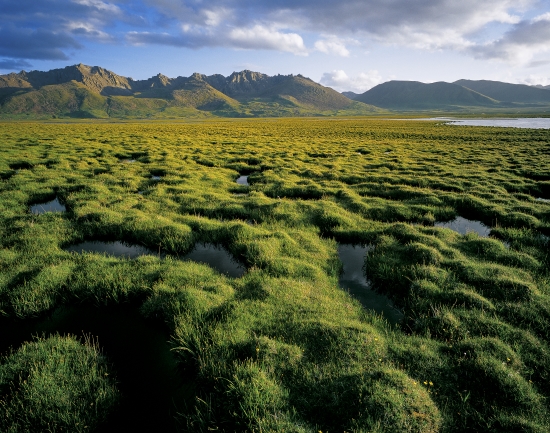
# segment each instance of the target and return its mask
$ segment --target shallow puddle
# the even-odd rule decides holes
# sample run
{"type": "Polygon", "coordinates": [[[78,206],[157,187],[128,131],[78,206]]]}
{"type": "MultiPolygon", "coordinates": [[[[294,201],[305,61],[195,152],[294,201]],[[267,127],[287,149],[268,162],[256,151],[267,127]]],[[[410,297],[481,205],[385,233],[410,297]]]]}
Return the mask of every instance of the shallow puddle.
{"type": "Polygon", "coordinates": [[[168,343],[169,337],[160,326],[149,322],[139,314],[138,307],[126,304],[110,307],[79,306],[58,308],[51,316],[40,320],[10,321],[0,321],[0,331],[3,336],[0,343],[0,353],[6,353],[10,346],[16,349],[25,341],[31,341],[33,335],[71,334],[80,337],[87,335],[97,339],[99,345],[113,366],[118,388],[121,392],[122,398],[120,406],[103,427],[109,431],[175,431],[176,427],[174,417],[177,411],[183,412],[186,400],[193,397],[194,392],[190,383],[185,383],[177,373],[177,363],[168,343]]]}
{"type": "Polygon", "coordinates": [[[550,199],[542,198],[543,197],[539,197],[535,199],[538,201],[546,202],[550,202],[550,199]]]}
{"type": "Polygon", "coordinates": [[[239,263],[232,257],[228,251],[221,247],[210,243],[204,244],[197,244],[194,249],[182,258],[186,260],[190,260],[206,264],[215,269],[219,272],[233,278],[239,278],[245,273],[246,269],[243,265],[239,263]]]}
{"type": "Polygon", "coordinates": [[[458,216],[454,220],[447,222],[436,222],[433,226],[447,228],[464,235],[470,232],[474,232],[478,234],[483,237],[488,237],[491,231],[490,227],[489,227],[478,221],[471,220],[458,216]]]}
{"type": "Polygon", "coordinates": [[[154,180],[158,180],[162,179],[162,176],[156,175],[151,175],[151,179],[154,180]]]}
{"type": "Polygon", "coordinates": [[[131,259],[133,259],[143,255],[158,255],[158,253],[143,246],[127,244],[119,241],[108,242],[98,241],[86,241],[66,247],[65,251],[81,253],[105,253],[117,257],[125,257],[131,259]]]}
{"type": "Polygon", "coordinates": [[[236,181],[237,184],[245,186],[249,186],[248,179],[248,175],[241,175],[236,181]]]}
{"type": "MultiPolygon", "coordinates": [[[[188,260],[206,264],[215,269],[219,272],[233,278],[239,278],[245,273],[246,268],[232,257],[229,252],[222,247],[209,243],[204,244],[197,244],[193,250],[187,254],[178,258],[184,260],[188,260]]],[[[116,257],[120,257],[132,259],[145,255],[153,255],[162,258],[166,257],[166,251],[155,251],[143,246],[124,243],[120,241],[105,242],[103,241],[86,241],[66,247],[64,251],[80,253],[92,253],[107,254],[116,257]]]]}
{"type": "Polygon", "coordinates": [[[136,162],[136,159],[122,159],[118,161],[121,163],[127,164],[136,162]]]}
{"type": "Polygon", "coordinates": [[[403,318],[402,312],[397,309],[389,298],[377,292],[371,288],[371,284],[365,275],[365,258],[369,251],[372,251],[373,247],[348,244],[339,244],[338,251],[339,258],[343,265],[343,273],[340,275],[339,282],[340,287],[347,291],[360,301],[364,308],[373,310],[377,313],[382,314],[391,324],[398,324],[403,318]]]}
{"type": "Polygon", "coordinates": [[[31,206],[30,209],[31,213],[36,214],[41,214],[47,212],[66,212],[66,206],[60,203],[57,197],[55,199],[48,202],[43,203],[39,203],[31,206]]]}

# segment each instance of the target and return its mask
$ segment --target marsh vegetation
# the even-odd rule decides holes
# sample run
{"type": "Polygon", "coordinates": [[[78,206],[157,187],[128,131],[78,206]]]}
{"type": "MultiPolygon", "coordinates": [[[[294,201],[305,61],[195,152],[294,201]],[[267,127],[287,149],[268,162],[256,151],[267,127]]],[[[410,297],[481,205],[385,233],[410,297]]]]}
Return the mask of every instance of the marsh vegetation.
{"type": "Polygon", "coordinates": [[[0,123],[0,338],[3,357],[0,366],[0,430],[14,432],[34,430],[89,431],[116,425],[128,412],[132,400],[161,394],[150,407],[143,403],[135,416],[182,431],[403,432],[521,431],[546,432],[550,429],[550,245],[550,135],[544,130],[452,126],[437,122],[364,120],[275,119],[182,123],[101,124],[92,122],[68,124],[0,123]],[[387,300],[401,316],[393,321],[352,291],[340,286],[349,265],[341,262],[343,245],[371,245],[360,252],[364,274],[349,278],[387,300]],[[459,218],[481,222],[491,233],[459,232],[435,224],[459,218]],[[134,357],[150,357],[152,365],[137,367],[120,354],[126,340],[133,340],[134,357]],[[98,243],[143,249],[138,254],[95,251],[82,246],[98,243]],[[215,268],[223,260],[192,256],[209,249],[222,255],[239,273],[215,268]],[[30,207],[58,199],[66,211],[35,213],[30,207]],[[148,392],[145,370],[163,370],[154,381],[169,384],[148,392]],[[139,321],[139,326],[123,326],[112,311],[139,321]],[[249,186],[235,181],[246,175],[249,186]],[[34,407],[31,417],[22,407],[34,407]]]}

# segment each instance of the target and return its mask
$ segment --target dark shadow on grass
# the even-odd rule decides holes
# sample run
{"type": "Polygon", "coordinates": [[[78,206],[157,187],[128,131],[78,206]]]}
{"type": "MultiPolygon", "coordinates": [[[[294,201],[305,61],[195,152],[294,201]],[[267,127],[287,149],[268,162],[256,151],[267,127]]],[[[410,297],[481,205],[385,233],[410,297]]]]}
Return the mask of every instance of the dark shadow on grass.
{"type": "Polygon", "coordinates": [[[174,418],[177,412],[184,412],[186,407],[190,407],[194,396],[193,377],[182,377],[178,375],[177,362],[171,351],[169,337],[164,328],[141,316],[136,305],[125,304],[99,308],[89,305],[59,307],[49,317],[22,321],[6,320],[0,321],[0,334],[9,336],[0,341],[0,353],[6,353],[10,346],[15,349],[25,341],[30,341],[33,335],[73,334],[82,338],[88,334],[97,339],[100,347],[113,365],[122,398],[120,407],[113,413],[100,431],[176,431],[176,422],[174,418]]]}

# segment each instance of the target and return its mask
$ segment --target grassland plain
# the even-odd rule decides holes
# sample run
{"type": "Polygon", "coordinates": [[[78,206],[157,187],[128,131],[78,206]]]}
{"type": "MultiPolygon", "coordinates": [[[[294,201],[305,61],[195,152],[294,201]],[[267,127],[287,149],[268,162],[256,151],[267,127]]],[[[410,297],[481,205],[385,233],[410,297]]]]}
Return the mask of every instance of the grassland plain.
{"type": "MultiPolygon", "coordinates": [[[[549,267],[550,203],[541,199],[550,199],[550,136],[549,131],[450,126],[432,122],[361,119],[275,119],[210,121],[190,123],[78,124],[2,123],[0,131],[0,337],[65,305],[96,305],[133,304],[154,326],[161,322],[179,363],[178,374],[193,381],[192,403],[179,407],[179,428],[184,431],[387,432],[451,432],[476,431],[547,432],[550,428],[550,282],[549,267]],[[404,311],[403,323],[394,327],[339,288],[338,242],[375,245],[365,259],[366,274],[377,290],[388,295],[404,311]],[[200,241],[222,245],[249,269],[242,278],[229,278],[202,264],[177,260],[200,241]],[[86,240],[121,240],[168,254],[128,259],[66,252],[64,247],[86,240]],[[492,226],[490,238],[461,234],[432,225],[460,215],[492,226]],[[57,198],[67,207],[64,213],[31,214],[29,206],[57,198]],[[235,184],[239,175],[248,175],[249,186],[235,184]]],[[[98,382],[96,371],[108,371],[109,352],[94,358],[88,349],[100,350],[101,338],[91,346],[84,338],[47,336],[5,352],[0,369],[0,431],[19,432],[33,423],[50,426],[51,431],[73,431],[80,408],[62,403],[76,394],[88,402],[90,426],[109,426],[93,407],[93,393],[75,389],[75,377],[89,377],[80,384],[106,389],[101,415],[117,411],[117,393],[109,388],[115,382],[98,382]],[[41,386],[52,378],[30,381],[29,363],[62,376],[53,398],[39,401],[41,386]],[[69,345],[87,360],[86,368],[58,368],[69,345]],[[22,398],[38,409],[33,418],[13,417],[22,398]]],[[[113,364],[114,372],[126,366],[113,364]]]]}

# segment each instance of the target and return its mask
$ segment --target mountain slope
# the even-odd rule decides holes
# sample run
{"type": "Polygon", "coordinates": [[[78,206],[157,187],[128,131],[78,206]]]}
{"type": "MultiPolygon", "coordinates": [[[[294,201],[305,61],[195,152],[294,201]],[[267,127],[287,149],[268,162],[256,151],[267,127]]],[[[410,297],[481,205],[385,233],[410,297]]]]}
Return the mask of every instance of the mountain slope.
{"type": "Polygon", "coordinates": [[[79,117],[97,117],[88,110],[97,111],[104,111],[106,107],[105,98],[98,94],[90,91],[84,86],[75,82],[53,85],[46,85],[37,90],[32,89],[28,91],[18,92],[11,96],[2,104],[0,112],[7,113],[14,115],[48,115],[52,116],[63,115],[68,116],[79,115],[79,117]]]}
{"type": "Polygon", "coordinates": [[[456,84],[441,82],[428,84],[412,81],[391,81],[379,85],[356,97],[355,100],[380,107],[391,109],[404,109],[408,110],[421,109],[453,109],[457,107],[468,106],[485,106],[489,107],[497,105],[497,101],[479,93],[456,84]]]}
{"type": "Polygon", "coordinates": [[[201,116],[207,115],[228,116],[281,116],[337,114],[343,110],[355,114],[366,114],[380,110],[374,107],[352,101],[335,91],[300,75],[278,76],[271,77],[257,72],[248,71],[236,72],[227,77],[220,75],[207,76],[196,73],[189,77],[170,78],[160,74],[145,80],[136,80],[118,75],[101,67],[80,64],[46,72],[34,71],[0,76],[0,114],[4,117],[30,115],[37,117],[57,116],[104,117],[132,117],[201,116]]]}
{"type": "Polygon", "coordinates": [[[550,103],[550,91],[526,85],[506,83],[497,81],[481,80],[476,81],[470,80],[459,80],[454,83],[482,94],[499,101],[505,102],[528,103],[550,103]]]}
{"type": "Polygon", "coordinates": [[[239,106],[239,102],[222,93],[203,80],[201,74],[194,74],[188,79],[180,82],[176,89],[172,91],[173,99],[184,106],[193,107],[202,110],[208,111],[217,110],[225,108],[235,108],[239,106]]]}
{"type": "Polygon", "coordinates": [[[214,75],[203,79],[221,92],[240,101],[246,102],[256,98],[264,99],[285,99],[302,106],[324,110],[341,110],[352,106],[352,102],[331,88],[325,87],[301,75],[289,75],[285,76],[279,75],[271,77],[260,73],[247,70],[239,72],[235,72],[226,78],[220,75],[214,75]]]}
{"type": "Polygon", "coordinates": [[[18,87],[39,89],[44,86],[65,84],[72,81],[79,82],[90,91],[102,94],[110,94],[113,92],[116,94],[131,94],[132,80],[118,75],[101,67],[96,66],[92,67],[81,64],[66,67],[62,69],[56,69],[45,72],[39,71],[33,71],[27,72],[23,71],[18,74],[11,74],[0,76],[0,88],[12,86],[17,83],[18,87]]]}

